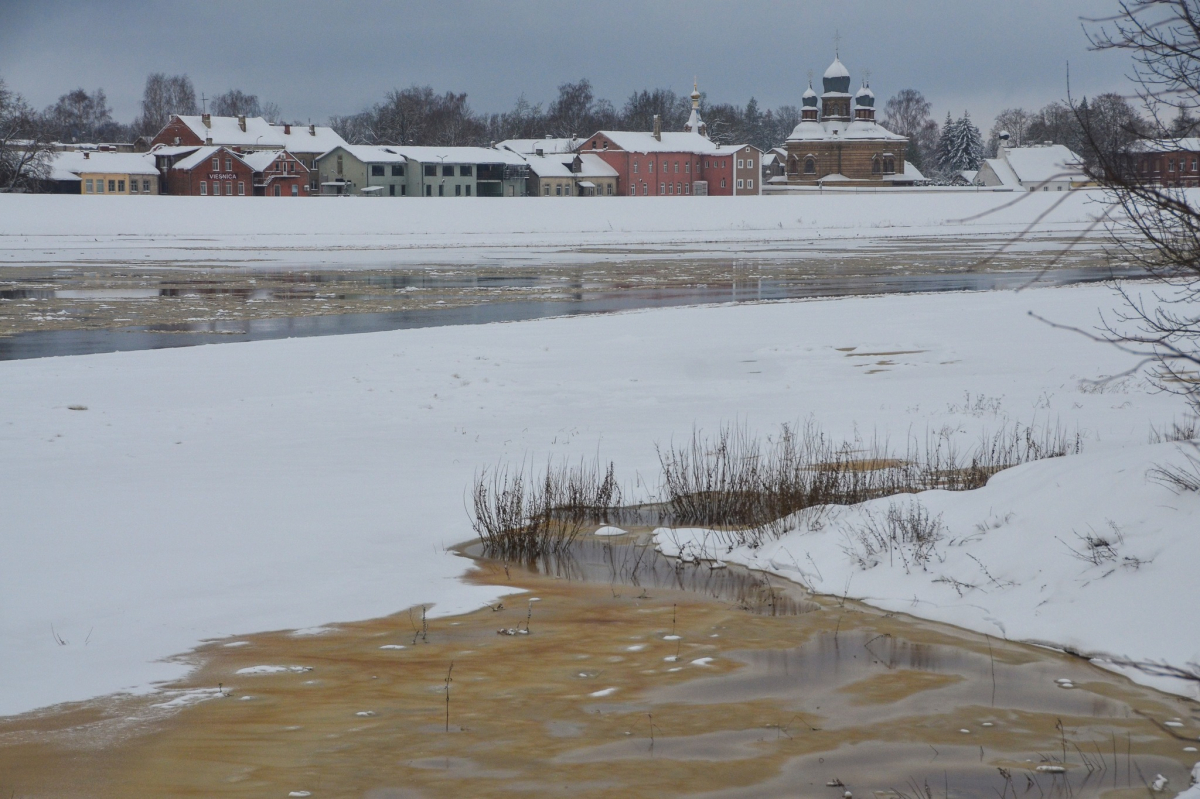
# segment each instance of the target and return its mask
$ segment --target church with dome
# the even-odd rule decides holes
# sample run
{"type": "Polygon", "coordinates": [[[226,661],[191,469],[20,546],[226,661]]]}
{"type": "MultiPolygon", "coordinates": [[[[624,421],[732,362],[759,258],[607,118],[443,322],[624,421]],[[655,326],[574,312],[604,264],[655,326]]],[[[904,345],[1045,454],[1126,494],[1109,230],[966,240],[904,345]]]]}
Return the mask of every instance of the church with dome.
{"type": "Polygon", "coordinates": [[[818,97],[810,83],[802,98],[801,120],[786,141],[786,168],[783,176],[772,179],[771,183],[801,186],[869,185],[878,186],[911,185],[921,177],[914,170],[906,175],[907,138],[889,131],[876,122],[875,96],[865,79],[856,94],[851,95],[851,74],[837,56],[822,78],[823,93],[818,97]]]}

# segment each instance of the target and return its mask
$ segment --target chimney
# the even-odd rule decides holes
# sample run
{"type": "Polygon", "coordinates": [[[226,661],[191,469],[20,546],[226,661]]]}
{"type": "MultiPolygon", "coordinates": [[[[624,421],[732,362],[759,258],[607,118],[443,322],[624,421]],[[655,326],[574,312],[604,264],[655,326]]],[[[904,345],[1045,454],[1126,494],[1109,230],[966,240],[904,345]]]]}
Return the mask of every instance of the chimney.
{"type": "Polygon", "coordinates": [[[309,127],[309,132],[310,136],[315,136],[315,124],[310,124],[309,127]]]}
{"type": "Polygon", "coordinates": [[[86,160],[90,159],[90,153],[86,151],[85,150],[83,154],[84,156],[85,161],[86,160]]]}
{"type": "Polygon", "coordinates": [[[203,113],[202,116],[202,121],[203,125],[207,128],[211,128],[211,115],[208,113],[203,113]]]}
{"type": "Polygon", "coordinates": [[[653,135],[656,140],[661,141],[662,129],[661,116],[655,113],[653,120],[653,135]]]}
{"type": "Polygon", "coordinates": [[[211,136],[206,138],[205,143],[206,146],[212,146],[213,142],[213,140],[211,136]]]}
{"type": "Polygon", "coordinates": [[[243,115],[239,115],[238,120],[239,127],[242,132],[246,132],[246,117],[243,115]]]}
{"type": "Polygon", "coordinates": [[[998,137],[997,156],[1002,157],[1004,151],[1010,146],[1010,134],[1006,131],[1002,131],[998,137]]]}

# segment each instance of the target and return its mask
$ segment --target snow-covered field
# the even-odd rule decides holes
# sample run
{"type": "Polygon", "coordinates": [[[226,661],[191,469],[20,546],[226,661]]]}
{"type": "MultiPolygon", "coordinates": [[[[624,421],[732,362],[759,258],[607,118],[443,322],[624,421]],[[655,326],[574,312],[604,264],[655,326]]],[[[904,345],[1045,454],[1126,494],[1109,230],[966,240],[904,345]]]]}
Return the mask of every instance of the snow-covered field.
{"type": "Polygon", "coordinates": [[[776,197],[630,198],[451,198],[435,201],[346,198],[318,198],[282,202],[261,198],[23,196],[0,194],[0,265],[135,262],[184,265],[235,264],[259,268],[305,264],[351,268],[401,264],[488,264],[594,261],[613,255],[651,258],[672,256],[769,257],[860,248],[871,243],[928,237],[986,239],[985,248],[1023,231],[1043,214],[1018,249],[1061,248],[1063,240],[1084,231],[1102,210],[1097,192],[1018,194],[967,191],[957,192],[776,197]]]}
{"type": "Polygon", "coordinates": [[[1199,497],[1176,495],[1146,479],[1147,466],[1173,456],[1173,445],[1146,446],[1150,426],[1184,418],[1181,402],[1128,378],[1099,391],[1086,381],[1127,369],[1130,357],[1028,317],[1029,310],[1063,323],[1089,326],[1114,300],[1105,287],[1079,287],[1008,293],[916,295],[670,310],[0,363],[0,675],[0,714],[122,690],[181,675],[187,665],[162,660],[207,639],[269,629],[298,629],[387,614],[424,602],[442,614],[478,607],[499,589],[466,586],[457,579],[467,564],[444,549],[471,536],[463,496],[478,466],[555,455],[611,458],[628,481],[658,474],[654,445],[735,419],[763,431],[812,416],[836,437],[875,431],[897,438],[949,425],[969,440],[1008,421],[1056,420],[1085,434],[1084,454],[1014,469],[973,494],[921,496],[950,529],[937,570],[910,574],[888,563],[857,572],[840,548],[836,523],[813,535],[795,534],[755,555],[755,564],[884,606],[1021,638],[1180,664],[1200,659],[1199,497]],[[1120,553],[1145,562],[1108,573],[1072,557],[1062,542],[1112,522],[1123,531],[1120,553]],[[942,573],[978,587],[963,593],[931,579],[942,573]],[[978,556],[994,582],[966,556],[978,556]]]}

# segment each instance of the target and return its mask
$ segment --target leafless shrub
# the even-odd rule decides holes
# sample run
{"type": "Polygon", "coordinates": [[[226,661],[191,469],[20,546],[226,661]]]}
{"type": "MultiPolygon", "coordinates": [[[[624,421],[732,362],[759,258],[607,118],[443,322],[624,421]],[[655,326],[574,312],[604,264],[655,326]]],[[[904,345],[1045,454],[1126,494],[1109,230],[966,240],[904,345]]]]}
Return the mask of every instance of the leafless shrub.
{"type": "Polygon", "coordinates": [[[489,473],[486,469],[477,474],[474,481],[472,526],[490,556],[512,559],[528,559],[564,551],[589,522],[605,522],[621,501],[621,491],[616,481],[612,462],[603,468],[598,461],[590,463],[581,461],[577,464],[549,464],[540,476],[523,466],[513,469],[501,465],[489,473]]]}
{"type": "Polygon", "coordinates": [[[1188,492],[1200,492],[1200,443],[1194,442],[1187,442],[1193,452],[1180,449],[1186,461],[1185,465],[1167,464],[1157,465],[1148,471],[1147,476],[1151,479],[1169,488],[1177,493],[1188,492]]]}
{"type": "Polygon", "coordinates": [[[936,545],[944,536],[946,531],[941,515],[932,516],[927,508],[915,499],[904,504],[892,503],[882,517],[866,510],[864,523],[847,532],[843,550],[865,570],[879,564],[885,555],[892,566],[898,557],[907,574],[914,568],[926,569],[928,563],[933,559],[936,545]]]}
{"type": "Polygon", "coordinates": [[[1097,532],[1089,525],[1088,532],[1082,534],[1076,531],[1072,531],[1078,541],[1076,546],[1063,542],[1072,555],[1078,559],[1097,565],[1117,560],[1119,556],[1117,549],[1124,541],[1123,533],[1115,522],[1108,520],[1108,532],[1097,532]]]}
{"type": "Polygon", "coordinates": [[[1160,430],[1151,424],[1149,439],[1149,444],[1158,444],[1172,442],[1190,441],[1197,438],[1200,433],[1198,426],[1199,419],[1192,417],[1181,422],[1173,420],[1170,426],[1165,426],[1160,430]]]}

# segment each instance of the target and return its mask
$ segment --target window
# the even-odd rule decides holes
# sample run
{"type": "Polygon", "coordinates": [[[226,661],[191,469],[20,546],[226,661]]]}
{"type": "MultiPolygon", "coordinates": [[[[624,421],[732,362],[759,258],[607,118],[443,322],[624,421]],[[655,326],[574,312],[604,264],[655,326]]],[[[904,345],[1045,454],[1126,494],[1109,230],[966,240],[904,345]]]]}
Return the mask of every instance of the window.
{"type": "Polygon", "coordinates": [[[425,196],[429,197],[432,193],[432,188],[430,185],[426,185],[425,188],[425,196]]]}
{"type": "Polygon", "coordinates": [[[232,196],[233,192],[232,187],[232,181],[227,181],[225,184],[225,192],[227,196],[232,196]]]}
{"type": "Polygon", "coordinates": [[[436,177],[436,165],[426,164],[423,168],[423,172],[424,176],[429,177],[436,177]]]}
{"type": "Polygon", "coordinates": [[[405,185],[401,185],[401,196],[406,196],[407,192],[407,186],[405,185]]]}
{"type": "Polygon", "coordinates": [[[396,177],[400,177],[404,176],[404,169],[403,165],[399,164],[395,164],[391,166],[391,176],[396,177]]]}
{"type": "Polygon", "coordinates": [[[691,191],[691,185],[690,183],[686,183],[684,184],[685,194],[690,195],[691,191]]]}
{"type": "MultiPolygon", "coordinates": [[[[108,190],[111,194],[116,191],[116,180],[108,180],[108,190]]],[[[122,183],[123,184],[123,180],[122,183]]]]}
{"type": "Polygon", "coordinates": [[[721,189],[726,187],[726,179],[722,177],[720,185],[721,189]]]}
{"type": "Polygon", "coordinates": [[[704,165],[704,166],[706,169],[710,167],[710,164],[708,160],[705,160],[704,165]]]}
{"type": "Polygon", "coordinates": [[[445,166],[445,164],[442,168],[442,177],[454,177],[454,166],[445,166]]]}
{"type": "Polygon", "coordinates": [[[737,165],[739,169],[745,168],[744,167],[744,160],[742,159],[738,159],[737,165]]]}
{"type": "Polygon", "coordinates": [[[642,195],[644,196],[648,196],[648,184],[647,184],[643,182],[642,185],[642,195]]]}
{"type": "Polygon", "coordinates": [[[200,195],[202,196],[207,195],[207,181],[200,181],[200,195]]]}
{"type": "MultiPolygon", "coordinates": [[[[274,186],[274,190],[273,194],[277,197],[281,196],[281,187],[278,183],[274,186]]],[[[228,188],[228,183],[227,186],[228,188]]]]}
{"type": "Polygon", "coordinates": [[[747,159],[746,166],[751,169],[754,168],[754,163],[753,159],[747,159]]]}
{"type": "Polygon", "coordinates": [[[606,195],[612,196],[614,192],[614,188],[612,183],[608,183],[606,186],[606,195]]]}
{"type": "Polygon", "coordinates": [[[747,188],[749,189],[753,189],[754,187],[754,180],[752,179],[748,179],[747,182],[747,188]]]}
{"type": "Polygon", "coordinates": [[[445,192],[445,187],[444,183],[438,185],[438,196],[444,196],[445,192]]]}
{"type": "Polygon", "coordinates": [[[636,188],[632,185],[629,190],[629,195],[633,197],[636,193],[636,188]]]}
{"type": "Polygon", "coordinates": [[[85,182],[85,189],[86,193],[94,193],[94,184],[93,179],[87,179],[85,182]]]}
{"type": "Polygon", "coordinates": [[[396,188],[395,184],[389,184],[389,196],[393,196],[393,198],[396,194],[395,189],[396,188]]]}
{"type": "Polygon", "coordinates": [[[879,174],[881,171],[881,162],[877,156],[872,159],[872,174],[879,174]]]}
{"type": "Polygon", "coordinates": [[[544,188],[544,196],[550,196],[550,186],[549,184],[545,184],[543,188],[544,188]]]}
{"type": "Polygon", "coordinates": [[[674,171],[675,173],[679,173],[680,162],[676,161],[675,163],[674,161],[674,171]]]}
{"type": "MultiPolygon", "coordinates": [[[[465,195],[469,197],[472,193],[472,187],[468,183],[465,187],[465,195]]],[[[510,185],[510,197],[512,188],[510,185]]]]}
{"type": "Polygon", "coordinates": [[[685,162],[685,173],[690,173],[691,162],[689,161],[690,162],[685,162]]]}
{"type": "Polygon", "coordinates": [[[221,192],[221,185],[219,181],[213,181],[213,196],[220,196],[221,192]]]}
{"type": "Polygon", "coordinates": [[[556,184],[556,192],[555,190],[556,196],[562,196],[562,185],[560,184],[556,184]]]}
{"type": "Polygon", "coordinates": [[[227,172],[231,172],[233,169],[232,158],[227,156],[225,160],[225,168],[227,172]]]}
{"type": "Polygon", "coordinates": [[[737,188],[739,189],[743,189],[744,187],[744,180],[742,179],[738,179],[737,182],[737,188]]]}
{"type": "Polygon", "coordinates": [[[143,193],[149,193],[151,190],[150,180],[145,178],[142,182],[142,189],[143,193]]]}
{"type": "Polygon", "coordinates": [[[1168,172],[1175,172],[1175,159],[1171,158],[1168,162],[1168,172]]]}
{"type": "Polygon", "coordinates": [[[653,174],[654,170],[654,161],[652,160],[648,162],[648,172],[653,174]]]}
{"type": "Polygon", "coordinates": [[[677,194],[681,194],[682,192],[682,185],[684,184],[676,182],[675,187],[675,193],[677,194]]]}
{"type": "Polygon", "coordinates": [[[639,172],[639,164],[635,159],[633,162],[633,173],[636,174],[639,172]]]}
{"type": "Polygon", "coordinates": [[[220,161],[219,157],[213,157],[212,162],[212,167],[214,171],[220,171],[220,161]]]}
{"type": "Polygon", "coordinates": [[[374,177],[384,177],[384,167],[381,165],[371,165],[371,175],[374,177]]]}
{"type": "Polygon", "coordinates": [[[811,157],[805,158],[805,163],[804,170],[805,174],[815,174],[816,170],[815,159],[811,157]]]}
{"type": "Polygon", "coordinates": [[[471,177],[473,174],[473,165],[462,165],[460,168],[460,176],[467,177],[471,177]]]}
{"type": "Polygon", "coordinates": [[[564,196],[571,196],[571,185],[569,184],[565,184],[564,187],[564,196]]]}
{"type": "Polygon", "coordinates": [[[299,193],[299,184],[293,183],[291,187],[291,196],[298,197],[299,193]]]}
{"type": "Polygon", "coordinates": [[[139,187],[137,179],[130,179],[130,189],[131,193],[138,193],[139,187]]]}
{"type": "Polygon", "coordinates": [[[885,155],[883,167],[886,174],[893,174],[895,171],[895,164],[894,157],[885,155]]]}
{"type": "Polygon", "coordinates": [[[336,159],[336,172],[340,177],[343,173],[343,156],[338,155],[336,159]]]}
{"type": "Polygon", "coordinates": [[[462,185],[460,184],[456,184],[455,187],[455,196],[462,196],[462,185]]]}

